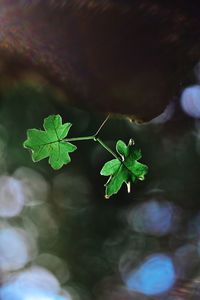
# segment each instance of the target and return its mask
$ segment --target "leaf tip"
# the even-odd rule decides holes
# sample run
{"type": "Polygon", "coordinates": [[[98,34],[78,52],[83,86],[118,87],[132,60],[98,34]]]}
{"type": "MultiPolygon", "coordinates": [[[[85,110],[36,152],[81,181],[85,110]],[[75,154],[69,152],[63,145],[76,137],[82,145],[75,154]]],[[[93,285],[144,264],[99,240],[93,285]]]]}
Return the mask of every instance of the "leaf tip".
{"type": "Polygon", "coordinates": [[[130,181],[126,183],[127,187],[127,192],[130,193],[131,193],[131,182],[130,181]]]}
{"type": "Polygon", "coordinates": [[[128,146],[132,146],[135,145],[135,142],[133,138],[130,138],[129,143],[128,141],[128,146]]]}

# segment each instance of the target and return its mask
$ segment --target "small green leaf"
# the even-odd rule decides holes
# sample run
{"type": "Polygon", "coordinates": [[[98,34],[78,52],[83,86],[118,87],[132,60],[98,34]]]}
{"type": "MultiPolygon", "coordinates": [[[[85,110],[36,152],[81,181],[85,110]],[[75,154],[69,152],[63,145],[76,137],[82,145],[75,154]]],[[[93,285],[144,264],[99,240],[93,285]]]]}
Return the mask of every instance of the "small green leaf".
{"type": "Polygon", "coordinates": [[[110,198],[111,195],[115,194],[119,191],[122,186],[123,183],[128,183],[129,173],[128,175],[128,171],[121,163],[120,166],[118,168],[117,172],[116,172],[111,176],[110,177],[108,181],[105,186],[106,186],[106,196],[105,196],[107,199],[110,198]]]}
{"type": "Polygon", "coordinates": [[[119,140],[116,145],[116,149],[118,153],[122,156],[122,159],[114,159],[105,163],[100,173],[102,175],[106,176],[110,176],[107,183],[105,184],[106,188],[106,193],[105,197],[108,198],[114,194],[118,193],[123,184],[123,183],[127,183],[128,191],[130,190],[130,182],[135,182],[136,179],[143,180],[148,171],[148,167],[145,165],[137,161],[142,157],[140,149],[135,149],[134,143],[128,143],[128,147],[123,141],[119,140]]]}
{"type": "Polygon", "coordinates": [[[49,157],[49,163],[53,169],[60,169],[64,164],[68,164],[71,160],[69,154],[69,153],[74,152],[77,148],[76,146],[68,142],[64,141],[64,139],[67,135],[72,125],[71,123],[62,124],[62,119],[60,115],[52,115],[44,119],[43,128],[44,126],[45,131],[40,130],[36,129],[31,129],[27,130],[27,139],[24,143],[23,146],[28,149],[32,150],[32,158],[34,162],[39,161],[45,158],[49,157]]]}
{"type": "Polygon", "coordinates": [[[135,175],[135,177],[141,180],[143,180],[145,175],[146,175],[148,171],[148,167],[145,165],[137,161],[133,161],[132,165],[126,165],[129,170],[135,175]]]}
{"type": "Polygon", "coordinates": [[[133,154],[133,158],[136,160],[138,160],[142,158],[141,150],[139,149],[134,149],[133,154]]]}
{"type": "Polygon", "coordinates": [[[117,171],[121,164],[121,163],[118,159],[114,159],[112,160],[107,162],[103,167],[100,173],[100,174],[104,176],[108,176],[112,174],[113,172],[117,171]]]}
{"type": "Polygon", "coordinates": [[[128,154],[128,148],[125,143],[121,140],[118,140],[117,144],[116,145],[116,149],[117,151],[123,158],[127,156],[128,154]]]}

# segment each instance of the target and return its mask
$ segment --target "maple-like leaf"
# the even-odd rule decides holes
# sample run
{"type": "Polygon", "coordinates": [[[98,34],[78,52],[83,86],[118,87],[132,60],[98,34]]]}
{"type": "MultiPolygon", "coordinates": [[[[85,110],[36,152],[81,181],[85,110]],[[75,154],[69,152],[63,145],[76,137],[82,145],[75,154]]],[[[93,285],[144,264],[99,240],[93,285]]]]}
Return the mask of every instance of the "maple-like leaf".
{"type": "Polygon", "coordinates": [[[136,149],[132,140],[130,140],[127,146],[123,141],[119,140],[116,145],[116,149],[121,158],[117,159],[113,159],[107,162],[103,167],[100,174],[104,176],[110,176],[108,182],[105,184],[106,188],[106,193],[105,197],[108,198],[114,194],[118,193],[123,184],[126,183],[129,191],[130,187],[130,183],[135,181],[136,179],[143,180],[148,171],[148,167],[141,163],[137,161],[142,157],[140,149],[136,149]]]}
{"type": "Polygon", "coordinates": [[[51,115],[46,118],[45,117],[43,126],[45,130],[31,129],[27,129],[27,139],[24,143],[23,146],[28,149],[32,150],[32,158],[34,162],[39,161],[45,158],[49,157],[49,163],[53,169],[60,169],[64,164],[68,164],[71,160],[69,154],[77,149],[76,146],[64,140],[66,137],[72,125],[71,123],[66,123],[62,124],[62,119],[60,115],[51,115]]]}

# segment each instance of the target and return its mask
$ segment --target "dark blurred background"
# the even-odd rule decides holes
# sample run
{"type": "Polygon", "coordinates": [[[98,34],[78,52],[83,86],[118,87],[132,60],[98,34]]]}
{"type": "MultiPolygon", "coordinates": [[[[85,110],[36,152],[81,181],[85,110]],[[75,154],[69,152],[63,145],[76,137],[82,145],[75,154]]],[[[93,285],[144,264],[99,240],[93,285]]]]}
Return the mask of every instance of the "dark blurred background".
{"type": "Polygon", "coordinates": [[[59,1],[25,1],[1,0],[0,5],[0,120],[0,300],[176,300],[199,299],[200,265],[200,123],[199,18],[199,1],[169,1],[164,4],[158,1],[101,1],[59,1]],[[46,160],[33,164],[29,152],[22,147],[28,128],[42,128],[43,119],[51,114],[60,114],[65,122],[72,122],[70,137],[91,135],[96,131],[109,112],[114,112],[99,135],[113,150],[118,139],[128,142],[131,137],[144,154],[141,161],[150,167],[145,181],[135,183],[128,195],[125,185],[120,192],[108,200],[104,198],[105,177],[100,176],[100,171],[104,163],[112,158],[99,144],[89,141],[76,143],[78,150],[71,155],[72,162],[58,171],[53,171],[46,160]],[[135,116],[148,122],[139,124],[134,122],[135,116]]]}
{"type": "Polygon", "coordinates": [[[69,136],[84,136],[93,134],[106,115],[92,113],[69,106],[65,107],[59,104],[59,94],[50,86],[41,84],[31,79],[14,85],[9,89],[2,90],[0,106],[0,219],[0,270],[2,286],[2,299],[27,299],[30,292],[37,299],[43,299],[40,293],[46,293],[44,299],[195,299],[198,294],[200,213],[199,156],[200,155],[198,110],[200,106],[199,86],[188,87],[183,93],[179,101],[171,103],[163,114],[146,124],[135,124],[126,117],[112,116],[101,132],[101,137],[113,150],[117,140],[122,139],[127,142],[132,137],[135,141],[136,145],[142,149],[143,157],[140,161],[149,165],[149,172],[144,182],[138,182],[133,185],[131,194],[127,194],[125,186],[119,193],[108,200],[104,199],[104,188],[105,178],[99,174],[104,163],[112,157],[100,146],[91,141],[76,143],[78,150],[71,155],[72,162],[58,171],[53,171],[46,160],[36,163],[32,162],[30,154],[22,145],[28,128],[42,128],[43,119],[50,114],[61,114],[64,122],[70,121],[73,125],[69,136]],[[20,286],[26,287],[22,294],[20,286]]]}

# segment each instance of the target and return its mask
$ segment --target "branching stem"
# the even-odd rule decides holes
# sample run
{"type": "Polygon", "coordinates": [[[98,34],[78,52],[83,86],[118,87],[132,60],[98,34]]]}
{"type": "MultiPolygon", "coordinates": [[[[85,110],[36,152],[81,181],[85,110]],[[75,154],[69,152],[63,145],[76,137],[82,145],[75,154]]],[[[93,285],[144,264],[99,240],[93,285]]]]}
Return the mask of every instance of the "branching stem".
{"type": "Polygon", "coordinates": [[[103,128],[110,117],[110,113],[102,123],[94,135],[88,136],[79,137],[71,138],[64,139],[63,141],[70,142],[79,141],[92,140],[99,143],[103,148],[109,152],[112,156],[121,161],[121,158],[108,146],[98,137],[99,135],[99,134],[103,128]]]}

